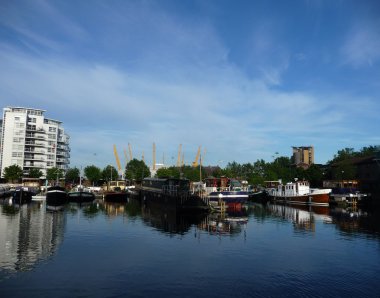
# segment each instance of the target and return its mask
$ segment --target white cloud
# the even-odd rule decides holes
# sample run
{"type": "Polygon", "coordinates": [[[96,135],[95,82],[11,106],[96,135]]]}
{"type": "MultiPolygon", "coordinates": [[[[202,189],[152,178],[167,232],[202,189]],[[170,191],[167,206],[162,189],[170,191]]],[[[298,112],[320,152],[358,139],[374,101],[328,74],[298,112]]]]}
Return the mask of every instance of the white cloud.
{"type": "Polygon", "coordinates": [[[351,29],[346,37],[346,40],[342,48],[342,52],[345,63],[349,64],[355,67],[372,66],[378,63],[380,59],[380,21],[375,21],[371,23],[369,22],[357,24],[351,29]]]}

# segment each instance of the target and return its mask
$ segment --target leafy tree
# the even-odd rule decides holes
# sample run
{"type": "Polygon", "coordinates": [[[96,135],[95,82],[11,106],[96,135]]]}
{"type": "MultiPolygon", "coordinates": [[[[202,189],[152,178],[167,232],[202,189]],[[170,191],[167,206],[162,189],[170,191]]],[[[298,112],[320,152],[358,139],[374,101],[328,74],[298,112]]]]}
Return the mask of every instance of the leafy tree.
{"type": "Polygon", "coordinates": [[[4,178],[7,180],[12,182],[17,181],[22,178],[23,172],[22,168],[20,166],[16,165],[11,165],[11,166],[4,168],[4,178]]]}
{"type": "Polygon", "coordinates": [[[100,180],[102,176],[101,169],[95,166],[96,165],[92,165],[84,168],[84,173],[88,180],[93,184],[99,180],[100,180]]]}
{"type": "Polygon", "coordinates": [[[28,176],[31,178],[41,178],[39,177],[43,176],[43,174],[41,170],[36,168],[31,168],[29,171],[28,176]]]}
{"type": "Polygon", "coordinates": [[[46,176],[47,180],[51,181],[58,180],[64,177],[64,172],[63,170],[56,167],[54,167],[47,170],[47,174],[46,176]]]}
{"type": "Polygon", "coordinates": [[[354,158],[356,154],[353,148],[344,148],[346,149],[338,150],[337,154],[334,155],[334,158],[328,163],[334,163],[349,159],[354,158]]]}
{"type": "Polygon", "coordinates": [[[80,176],[80,170],[78,168],[74,167],[67,170],[65,177],[66,180],[71,182],[74,183],[79,180],[80,176]]]}
{"type": "Polygon", "coordinates": [[[323,171],[320,166],[313,164],[308,168],[308,169],[304,171],[306,178],[310,183],[311,186],[314,187],[322,187],[324,176],[323,171]]]}
{"type": "Polygon", "coordinates": [[[151,175],[149,168],[145,163],[145,162],[141,160],[137,160],[135,158],[128,162],[125,172],[125,177],[130,180],[141,181],[143,178],[148,177],[151,175]]]}
{"type": "Polygon", "coordinates": [[[157,170],[156,176],[159,178],[170,177],[179,178],[180,176],[180,171],[178,167],[176,167],[172,166],[174,167],[165,168],[161,168],[157,170]]]}
{"type": "Polygon", "coordinates": [[[115,167],[111,166],[112,165],[108,165],[103,169],[102,174],[102,178],[107,181],[116,180],[118,179],[119,175],[115,167]]]}

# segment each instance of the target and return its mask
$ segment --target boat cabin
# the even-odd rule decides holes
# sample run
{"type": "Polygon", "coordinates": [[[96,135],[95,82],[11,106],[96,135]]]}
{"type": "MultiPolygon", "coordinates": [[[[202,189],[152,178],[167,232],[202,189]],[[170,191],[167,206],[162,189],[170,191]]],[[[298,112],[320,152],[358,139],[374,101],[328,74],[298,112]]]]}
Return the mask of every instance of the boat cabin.
{"type": "Polygon", "coordinates": [[[190,190],[190,182],[188,179],[168,178],[143,178],[141,189],[144,191],[149,192],[163,193],[172,195],[176,195],[182,193],[188,193],[190,190]]]}
{"type": "Polygon", "coordinates": [[[292,182],[284,184],[280,184],[276,187],[278,188],[273,188],[270,193],[271,195],[278,196],[283,196],[287,197],[305,195],[309,193],[310,193],[310,186],[308,181],[294,181],[296,182],[292,182]]]}

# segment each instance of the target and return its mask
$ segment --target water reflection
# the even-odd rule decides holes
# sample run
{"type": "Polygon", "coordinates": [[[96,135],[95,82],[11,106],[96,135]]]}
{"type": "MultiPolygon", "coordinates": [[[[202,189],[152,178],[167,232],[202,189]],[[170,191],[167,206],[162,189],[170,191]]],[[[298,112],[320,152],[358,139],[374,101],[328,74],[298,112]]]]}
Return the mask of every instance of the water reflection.
{"type": "Polygon", "coordinates": [[[0,206],[0,269],[10,271],[21,271],[30,270],[40,259],[45,259],[51,255],[56,251],[63,240],[66,221],[65,213],[50,212],[46,211],[44,204],[35,202],[25,205],[18,206],[10,205],[4,200],[0,206]]]}
{"type": "Polygon", "coordinates": [[[317,206],[293,206],[277,204],[269,204],[265,205],[257,204],[251,205],[249,213],[253,218],[260,221],[264,221],[272,218],[292,222],[295,232],[316,232],[317,227],[316,223],[321,222],[324,224],[332,224],[336,226],[339,231],[354,235],[361,234],[371,235],[376,237],[380,237],[380,213],[379,209],[366,210],[355,207],[345,208],[317,206]]]}
{"type": "Polygon", "coordinates": [[[191,226],[200,224],[207,216],[205,213],[183,213],[174,208],[166,208],[160,204],[156,204],[150,203],[149,205],[145,204],[142,205],[141,214],[142,219],[145,224],[167,234],[184,234],[189,231],[191,226]]]}
{"type": "Polygon", "coordinates": [[[216,213],[212,213],[207,216],[198,227],[200,229],[207,232],[211,235],[222,236],[235,236],[239,234],[243,231],[245,231],[248,221],[248,208],[239,208],[238,213],[236,209],[232,210],[228,208],[227,212],[216,213]]]}

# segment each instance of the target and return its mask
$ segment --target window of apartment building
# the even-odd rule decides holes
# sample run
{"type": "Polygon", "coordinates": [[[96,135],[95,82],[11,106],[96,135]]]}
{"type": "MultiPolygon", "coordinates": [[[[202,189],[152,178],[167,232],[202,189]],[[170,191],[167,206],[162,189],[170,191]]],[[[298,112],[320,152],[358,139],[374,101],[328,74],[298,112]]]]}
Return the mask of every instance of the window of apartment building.
{"type": "Polygon", "coordinates": [[[56,139],[56,135],[54,134],[48,134],[48,138],[51,139],[56,139]]]}
{"type": "Polygon", "coordinates": [[[48,154],[47,157],[47,159],[54,160],[55,158],[55,156],[51,154],[48,154]]]}
{"type": "Polygon", "coordinates": [[[36,118],[32,117],[34,118],[29,118],[28,121],[32,123],[36,123],[36,118]]]}
{"type": "Polygon", "coordinates": [[[22,145],[17,144],[13,144],[12,147],[13,150],[17,150],[22,151],[24,150],[24,146],[22,145]]]}
{"type": "Polygon", "coordinates": [[[12,159],[11,161],[13,165],[17,165],[21,167],[23,167],[23,160],[16,159],[12,159]]]}
{"type": "Polygon", "coordinates": [[[19,122],[20,121],[20,117],[14,117],[15,122],[19,122]]]}
{"type": "Polygon", "coordinates": [[[23,156],[23,152],[12,152],[12,157],[22,157],[23,156]]]}
{"type": "Polygon", "coordinates": [[[22,138],[14,137],[13,140],[14,143],[18,143],[23,142],[24,139],[22,138]]]}
{"type": "Polygon", "coordinates": [[[49,132],[56,132],[56,127],[49,127],[49,132]]]}
{"type": "Polygon", "coordinates": [[[22,130],[18,130],[14,132],[14,135],[19,136],[23,136],[24,135],[24,131],[22,130]]]}
{"type": "Polygon", "coordinates": [[[15,127],[18,128],[25,128],[25,123],[19,122],[17,123],[15,123],[15,127]]]}
{"type": "Polygon", "coordinates": [[[50,161],[47,161],[47,166],[49,167],[53,167],[54,166],[54,162],[50,161]]]}

